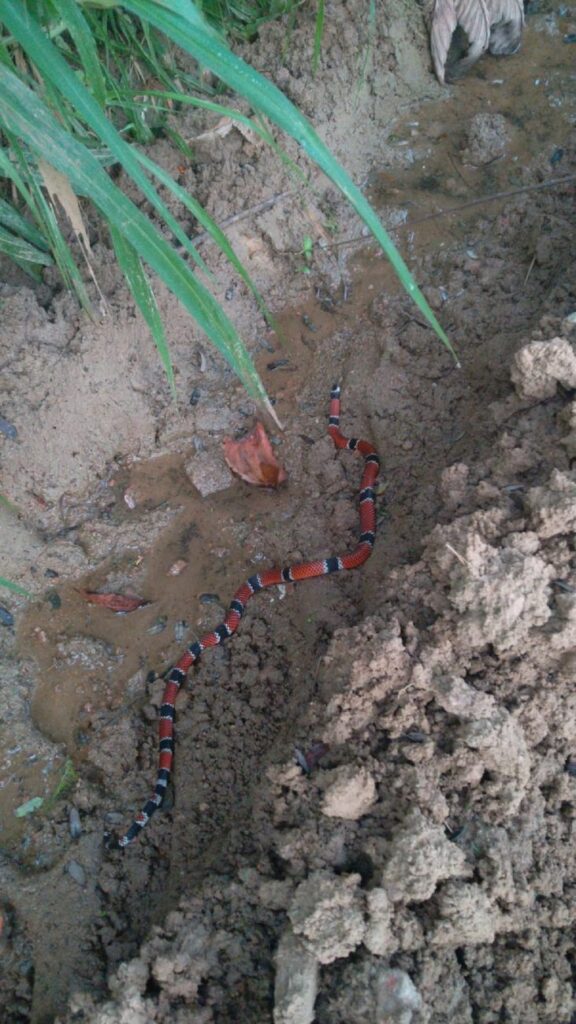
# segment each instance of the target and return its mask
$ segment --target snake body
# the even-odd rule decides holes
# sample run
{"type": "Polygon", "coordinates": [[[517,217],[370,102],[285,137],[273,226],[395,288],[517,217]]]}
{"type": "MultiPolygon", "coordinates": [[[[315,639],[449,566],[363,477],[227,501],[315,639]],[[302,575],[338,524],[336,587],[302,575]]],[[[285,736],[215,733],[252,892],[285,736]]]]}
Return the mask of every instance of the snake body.
{"type": "Polygon", "coordinates": [[[357,451],[364,459],[364,467],[360,487],[359,503],[360,519],[360,536],[356,549],[342,556],[332,556],[325,559],[298,563],[284,568],[272,568],[263,573],[250,576],[234,594],[223,622],[212,631],[190,645],[168,674],[159,715],[159,762],[154,793],[137,815],[125,834],[118,838],[107,833],[105,842],[108,848],[123,849],[134,841],[163,802],[171,775],[174,756],[174,735],[175,701],[192,665],[197,662],[203,652],[224,642],[236,632],[249,600],[258,592],[268,587],[298,582],[361,566],[371,555],[376,535],[376,514],[374,485],[379,472],[379,458],[373,446],[366,440],[345,437],[340,431],[340,387],[336,384],[331,390],[328,432],[336,448],[357,451]]]}

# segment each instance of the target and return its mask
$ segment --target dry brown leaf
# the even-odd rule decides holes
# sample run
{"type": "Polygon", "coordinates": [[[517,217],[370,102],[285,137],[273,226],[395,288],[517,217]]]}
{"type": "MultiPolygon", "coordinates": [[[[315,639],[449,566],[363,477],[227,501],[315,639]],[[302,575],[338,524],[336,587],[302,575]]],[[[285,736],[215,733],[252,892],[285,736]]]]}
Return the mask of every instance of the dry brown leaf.
{"type": "Polygon", "coordinates": [[[207,141],[219,137],[225,137],[235,128],[247,141],[252,143],[257,140],[256,133],[241,121],[237,121],[229,117],[222,117],[213,128],[207,130],[194,137],[194,141],[207,141]]]}
{"type": "Polygon", "coordinates": [[[91,253],[87,229],[84,224],[79,204],[78,199],[71,186],[68,178],[44,160],[38,159],[38,167],[53,204],[58,200],[69,220],[76,235],[87,253],[91,253]]]}
{"type": "Polygon", "coordinates": [[[287,474],[276,458],[269,440],[262,424],[258,421],[250,433],[238,441],[227,438],[223,441],[225,459],[230,468],[238,475],[247,482],[258,486],[269,487],[277,487],[287,479],[287,474]]]}
{"type": "Polygon", "coordinates": [[[112,611],[128,613],[148,604],[146,600],[133,595],[126,595],[115,593],[102,593],[79,589],[77,592],[87,603],[94,604],[105,607],[112,611]]]}

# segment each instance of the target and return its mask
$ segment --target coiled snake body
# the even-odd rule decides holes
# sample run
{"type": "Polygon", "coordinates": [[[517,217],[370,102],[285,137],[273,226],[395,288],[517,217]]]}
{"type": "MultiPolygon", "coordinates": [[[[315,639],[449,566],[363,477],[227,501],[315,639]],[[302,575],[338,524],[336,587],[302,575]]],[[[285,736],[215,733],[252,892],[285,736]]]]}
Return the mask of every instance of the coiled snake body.
{"type": "Polygon", "coordinates": [[[364,459],[364,467],[360,487],[360,536],[356,548],[346,555],[329,557],[321,560],[298,563],[284,568],[273,568],[246,580],[233,596],[224,621],[212,631],[190,645],[169,673],[164,691],[159,720],[159,763],[154,794],[146,803],[124,835],[118,838],[109,834],[105,837],[106,847],[114,849],[125,848],[136,838],[163,802],[172,769],[174,754],[174,723],[176,698],[190,668],[206,649],[219,645],[235,633],[250,597],[268,587],[315,578],[343,570],[350,570],[360,566],[371,556],[376,534],[376,516],[374,484],[379,472],[379,458],[373,446],[366,440],[345,437],[340,431],[340,387],[336,385],[331,389],[328,431],[336,448],[357,451],[364,459]]]}

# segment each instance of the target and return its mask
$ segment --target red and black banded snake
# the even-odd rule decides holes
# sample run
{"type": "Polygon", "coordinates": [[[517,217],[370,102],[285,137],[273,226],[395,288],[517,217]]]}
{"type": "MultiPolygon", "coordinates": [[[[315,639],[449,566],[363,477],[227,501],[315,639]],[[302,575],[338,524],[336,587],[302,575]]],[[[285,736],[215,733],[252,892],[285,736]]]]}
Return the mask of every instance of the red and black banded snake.
{"type": "Polygon", "coordinates": [[[336,384],[331,390],[328,432],[336,448],[357,451],[364,459],[364,467],[360,487],[360,536],[356,549],[342,556],[332,556],[325,559],[299,563],[283,568],[274,568],[248,578],[234,594],[223,622],[199,640],[192,643],[167,675],[159,719],[159,763],[154,794],[145,804],[124,835],[118,837],[106,833],[105,842],[108,849],[123,849],[137,837],[163,802],[171,775],[174,756],[174,723],[176,698],[189,670],[205,650],[221,644],[236,632],[248,601],[256,593],[265,588],[319,577],[339,571],[355,569],[360,566],[370,557],[374,545],[376,530],[375,482],[379,472],[379,458],[372,444],[365,440],[345,437],[340,431],[340,387],[336,384]]]}

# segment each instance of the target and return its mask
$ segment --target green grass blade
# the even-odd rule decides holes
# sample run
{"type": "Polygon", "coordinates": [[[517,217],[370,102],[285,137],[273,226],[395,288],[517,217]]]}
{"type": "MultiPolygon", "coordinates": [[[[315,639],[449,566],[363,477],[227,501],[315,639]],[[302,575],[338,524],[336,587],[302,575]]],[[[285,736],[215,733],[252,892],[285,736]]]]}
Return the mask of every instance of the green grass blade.
{"type": "Polygon", "coordinates": [[[137,156],[143,164],[162,184],[171,189],[173,193],[193,215],[203,228],[213,239],[247,286],[252,292],[264,316],[270,321],[271,317],[260,293],[224,233],[198,202],[180,186],[175,183],[169,174],[151,160],[142,152],[138,151],[137,156]]]}
{"type": "Polygon", "coordinates": [[[32,245],[47,252],[48,246],[44,237],[30,222],[23,217],[17,209],[9,203],[0,198],[0,224],[13,233],[26,240],[32,245]]]}
{"type": "Polygon", "coordinates": [[[277,87],[231,52],[205,20],[198,9],[187,0],[123,0],[124,7],[154,25],[247,100],[250,104],[295,139],[306,153],[338,187],[368,227],[386,254],[404,288],[419,308],[430,325],[457,361],[452,345],[378,217],[363,195],[317,135],[310,123],[277,87]]]}
{"type": "Polygon", "coordinates": [[[8,128],[49,163],[68,177],[77,194],[89,196],[105,218],[134,248],[138,254],[163,280],[196,320],[229,362],[251,395],[264,403],[270,413],[274,415],[265,391],[250,357],[233,326],[211,294],[203,287],[178,254],[149,220],[112,182],[94,155],[65,132],[37,96],[8,69],[0,65],[0,103],[3,107],[8,128]]]}
{"type": "Polygon", "coordinates": [[[176,392],[173,369],[170,355],[161,318],[152,288],[138,255],[131,244],[110,224],[111,237],[118,262],[121,269],[125,276],[133,296],[151,333],[167,377],[173,397],[176,398],[176,392]]]}
{"type": "MultiPolygon", "coordinates": [[[[83,308],[92,316],[92,305],[83,280],[69,247],[61,232],[55,212],[53,207],[46,197],[33,170],[29,167],[24,154],[14,138],[10,138],[12,148],[18,158],[20,167],[26,176],[27,184],[37,212],[38,219],[44,230],[49,243],[51,252],[67,287],[74,292],[83,308]]],[[[37,156],[43,157],[40,151],[37,156]]]]}
{"type": "Polygon", "coordinates": [[[288,155],[282,148],[260,118],[252,119],[240,113],[237,109],[224,106],[218,103],[197,97],[175,92],[156,90],[141,90],[137,95],[162,97],[166,100],[173,100],[183,105],[190,105],[216,113],[221,117],[227,117],[236,123],[242,124],[259,136],[270,146],[296,179],[302,182],[306,182],[307,178],[298,165],[288,155]]]}
{"type": "Polygon", "coordinates": [[[104,109],[106,98],[106,86],[105,81],[93,36],[81,10],[75,0],[58,0],[58,12],[73,40],[84,69],[87,84],[97,103],[104,109]]]}
{"type": "Polygon", "coordinates": [[[5,123],[4,132],[10,144],[14,162],[9,157],[6,149],[0,148],[0,171],[13,182],[41,229],[50,251],[67,287],[74,291],[84,309],[91,314],[92,307],[81,276],[61,232],[53,209],[45,197],[17,139],[11,135],[5,123]]]}
{"type": "Polygon", "coordinates": [[[18,0],[3,0],[2,19],[36,66],[53,87],[57,88],[67,102],[98,136],[131,177],[163,219],[170,230],[185,249],[198,262],[201,258],[176,220],[162,201],[157,192],[142,170],[130,145],[126,143],[103,113],[96,102],[39,26],[32,19],[18,0]]]}
{"type": "Polygon", "coordinates": [[[0,494],[0,504],[13,514],[17,515],[21,514],[18,508],[2,494],[0,494]]]}
{"type": "Polygon", "coordinates": [[[23,239],[17,237],[0,225],[0,251],[15,261],[47,266],[53,264],[53,260],[49,254],[40,250],[23,239]]]}
{"type": "Polygon", "coordinates": [[[0,576],[0,586],[5,588],[12,592],[29,598],[32,596],[30,592],[24,588],[0,576]]]}
{"type": "Polygon", "coordinates": [[[318,69],[321,52],[322,40],[325,17],[325,7],[324,0],[318,0],[318,5],[315,28],[313,56],[312,67],[314,77],[318,69]]]}

